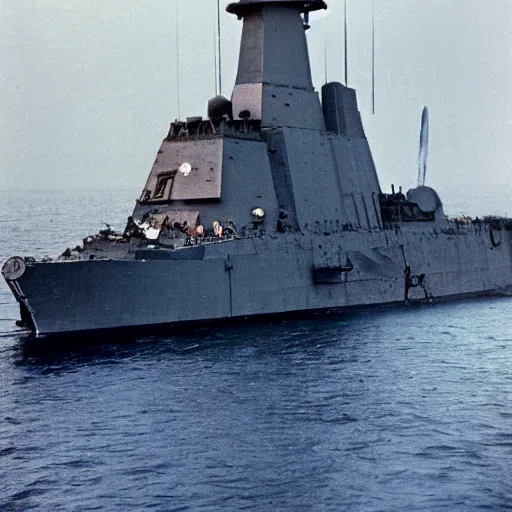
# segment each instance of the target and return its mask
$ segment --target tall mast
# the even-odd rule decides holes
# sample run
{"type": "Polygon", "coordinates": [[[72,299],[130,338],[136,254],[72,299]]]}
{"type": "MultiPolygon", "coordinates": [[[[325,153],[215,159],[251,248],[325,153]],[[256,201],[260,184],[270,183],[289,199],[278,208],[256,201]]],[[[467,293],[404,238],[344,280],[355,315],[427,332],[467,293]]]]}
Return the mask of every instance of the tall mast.
{"type": "Polygon", "coordinates": [[[179,120],[181,116],[180,95],[180,59],[179,36],[179,0],[175,0],[175,21],[176,43],[176,59],[177,65],[176,76],[177,94],[177,98],[178,120],[179,120]]]}
{"type": "Polygon", "coordinates": [[[263,128],[288,126],[293,128],[326,129],[317,94],[314,90],[305,29],[307,13],[328,8],[324,0],[242,0],[229,4],[226,10],[243,20],[243,25],[237,74],[232,96],[233,118],[259,120],[263,128]]]}
{"type": "Polygon", "coordinates": [[[348,41],[347,24],[348,26],[347,19],[347,0],[344,0],[344,46],[345,80],[345,85],[348,86],[348,41]]]}
{"type": "MultiPolygon", "coordinates": [[[[215,88],[215,96],[219,95],[218,83],[218,79],[217,48],[217,25],[216,21],[214,21],[213,28],[213,37],[214,59],[214,66],[215,88]]],[[[217,17],[217,11],[215,11],[216,15],[217,17]]],[[[217,5],[217,10],[218,8],[218,3],[217,5]]]]}
{"type": "Polygon", "coordinates": [[[217,0],[217,35],[218,39],[217,43],[218,63],[218,70],[219,90],[219,94],[222,94],[222,65],[221,42],[221,29],[220,6],[220,0],[217,0]]]}
{"type": "Polygon", "coordinates": [[[375,113],[375,4],[374,0],[372,0],[372,110],[373,116],[375,113]]]}
{"type": "Polygon", "coordinates": [[[324,47],[324,62],[325,80],[326,85],[328,82],[328,60],[327,41],[327,37],[325,34],[324,47]]]}

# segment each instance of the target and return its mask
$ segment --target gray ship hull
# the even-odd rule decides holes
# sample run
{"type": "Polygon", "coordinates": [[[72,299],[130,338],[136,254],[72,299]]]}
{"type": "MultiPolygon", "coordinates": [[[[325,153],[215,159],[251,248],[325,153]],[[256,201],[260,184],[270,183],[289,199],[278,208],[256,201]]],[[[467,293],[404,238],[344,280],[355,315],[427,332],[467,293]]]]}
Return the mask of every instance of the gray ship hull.
{"type": "Polygon", "coordinates": [[[313,87],[306,35],[310,12],[327,8],[324,0],[239,0],[226,9],[243,20],[238,71],[231,101],[221,95],[208,101],[208,119],[193,117],[171,123],[138,201],[122,234],[108,229],[84,239],[84,245],[66,251],[53,262],[37,262],[15,257],[5,263],[3,273],[21,307],[22,321],[38,335],[219,320],[286,313],[425,301],[503,291],[512,287],[511,219],[446,219],[438,193],[426,185],[428,125],[426,108],[423,114],[418,186],[403,193],[401,187],[390,194],[382,191],[357,104],[356,91],[334,81],[323,86],[321,99],[313,87]]]}
{"type": "Polygon", "coordinates": [[[488,232],[469,227],[456,234],[412,233],[397,236],[385,231],[369,234],[374,244],[362,248],[360,233],[312,237],[285,236],[278,239],[269,237],[213,243],[200,251],[194,247],[173,251],[150,249],[138,254],[139,259],[29,263],[23,275],[10,285],[22,307],[22,316],[38,335],[49,335],[61,333],[220,320],[303,311],[337,309],[419,301],[433,301],[445,298],[499,293],[512,289],[511,242],[509,232],[497,248],[492,246],[488,232]],[[414,239],[414,245],[406,244],[409,238],[414,239]]]}

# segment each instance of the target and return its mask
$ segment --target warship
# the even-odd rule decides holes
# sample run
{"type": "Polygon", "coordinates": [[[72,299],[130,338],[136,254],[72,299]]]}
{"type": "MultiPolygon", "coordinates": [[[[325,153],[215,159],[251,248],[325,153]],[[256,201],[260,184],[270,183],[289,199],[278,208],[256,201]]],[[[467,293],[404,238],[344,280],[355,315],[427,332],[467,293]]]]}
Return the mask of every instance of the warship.
{"type": "Polygon", "coordinates": [[[208,102],[208,118],[194,117],[172,123],[162,143],[146,183],[123,232],[116,232],[108,227],[50,261],[16,256],[6,260],[1,271],[20,307],[21,325],[39,336],[232,319],[297,312],[339,310],[347,308],[410,303],[487,294],[508,293],[512,288],[512,221],[500,218],[448,220],[437,192],[420,180],[426,164],[427,115],[424,111],[418,188],[383,193],[358,109],[355,90],[336,82],[324,84],[320,96],[313,86],[306,37],[310,12],[328,8],[323,0],[241,0],[227,5],[227,11],[243,21],[237,76],[231,100],[219,95],[208,102]]]}

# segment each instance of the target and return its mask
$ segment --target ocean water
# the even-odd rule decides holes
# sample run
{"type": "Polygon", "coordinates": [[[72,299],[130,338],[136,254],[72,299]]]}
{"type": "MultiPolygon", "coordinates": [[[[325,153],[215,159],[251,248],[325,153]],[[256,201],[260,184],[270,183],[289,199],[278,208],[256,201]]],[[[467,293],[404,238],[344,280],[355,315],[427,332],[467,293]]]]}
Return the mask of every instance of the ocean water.
{"type": "MultiPolygon", "coordinates": [[[[301,320],[192,329],[163,336],[78,345],[41,350],[26,342],[14,324],[19,314],[3,280],[0,284],[0,511],[239,511],[505,511],[512,509],[512,298],[481,299],[430,306],[323,316],[301,320]]],[[[106,192],[0,192],[0,260],[12,254],[53,255],[101,228],[101,222],[111,220],[115,228],[122,228],[138,191],[106,192]]]]}

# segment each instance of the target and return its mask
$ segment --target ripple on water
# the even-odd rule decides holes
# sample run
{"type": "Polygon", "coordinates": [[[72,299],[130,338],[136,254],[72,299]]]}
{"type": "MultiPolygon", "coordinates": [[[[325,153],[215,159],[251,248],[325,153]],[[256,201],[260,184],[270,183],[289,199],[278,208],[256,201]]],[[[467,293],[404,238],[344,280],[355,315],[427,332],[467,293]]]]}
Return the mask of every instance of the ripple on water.
{"type": "MultiPolygon", "coordinates": [[[[165,337],[149,336],[120,343],[59,347],[38,351],[23,342],[10,319],[17,317],[17,307],[4,284],[0,284],[0,511],[171,510],[212,511],[236,510],[415,511],[511,511],[512,397],[512,298],[496,299],[294,321],[200,329],[165,337]]],[[[32,227],[14,235],[0,223],[0,240],[7,240],[13,253],[59,252],[76,238],[98,230],[101,218],[113,218],[121,227],[134,193],[119,194],[126,203],[112,201],[112,196],[91,194],[55,211],[50,194],[31,197],[32,227]],[[70,237],[62,243],[55,226],[70,237]],[[55,222],[46,227],[48,209],[55,222]]],[[[28,205],[19,218],[30,216],[28,205]]]]}

